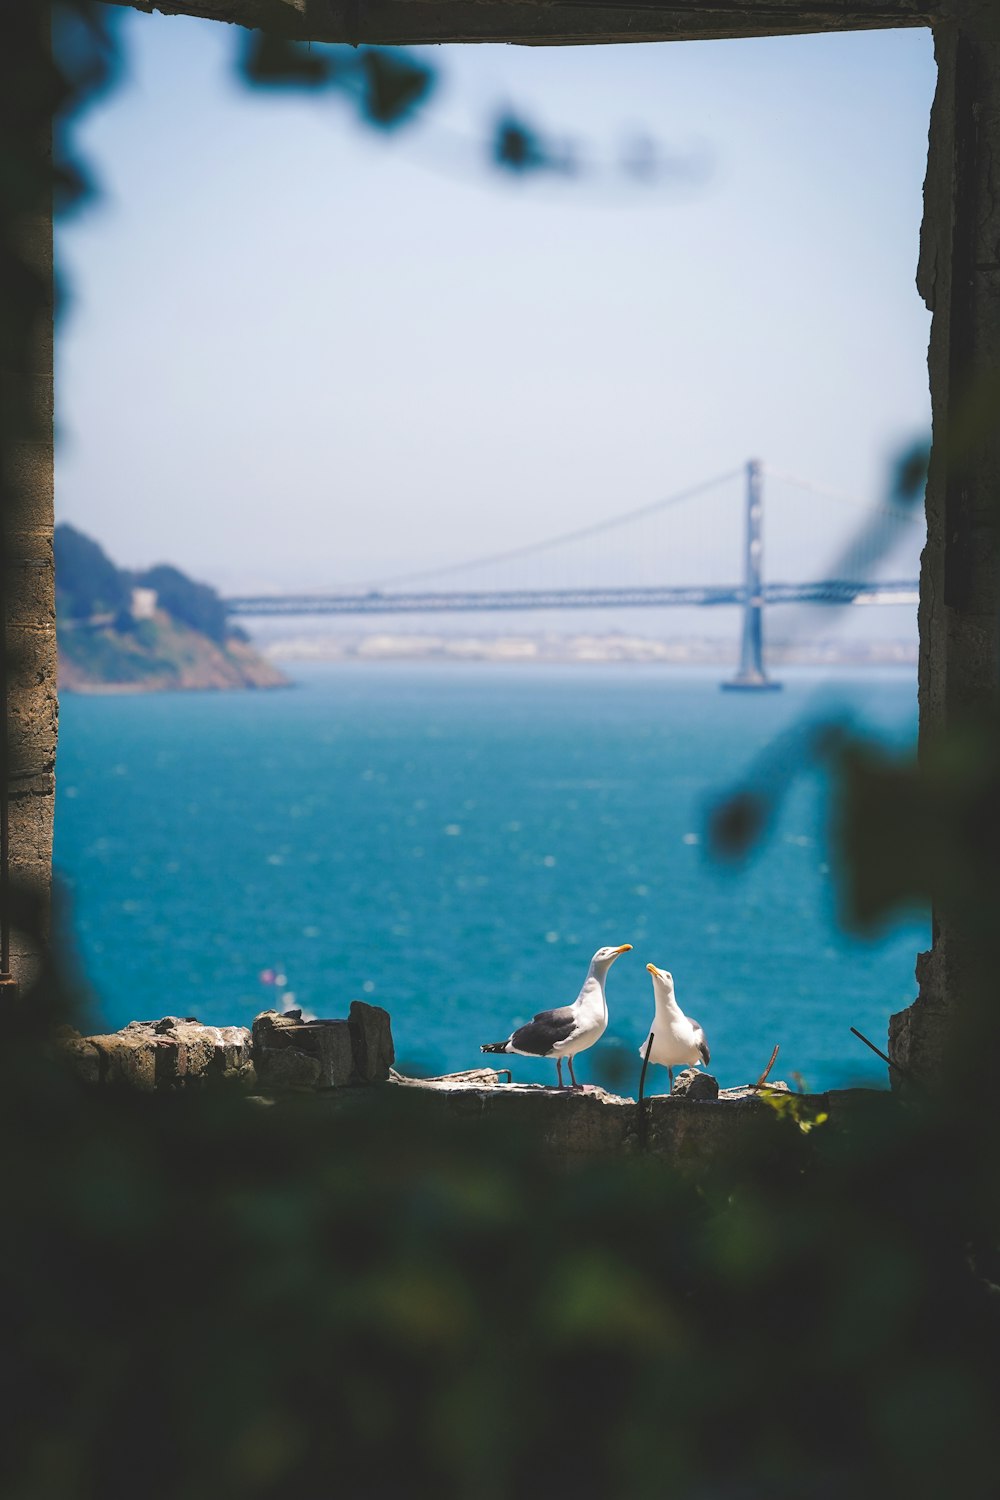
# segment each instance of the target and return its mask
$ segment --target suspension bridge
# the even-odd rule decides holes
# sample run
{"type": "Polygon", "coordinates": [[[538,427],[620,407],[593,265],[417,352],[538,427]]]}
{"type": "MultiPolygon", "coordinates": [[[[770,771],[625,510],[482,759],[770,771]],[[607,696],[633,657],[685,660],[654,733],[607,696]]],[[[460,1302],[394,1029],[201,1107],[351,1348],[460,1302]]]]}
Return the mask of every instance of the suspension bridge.
{"type": "MultiPolygon", "coordinates": [[[[777,605],[830,606],[917,604],[917,578],[887,575],[886,569],[904,534],[913,536],[912,509],[893,504],[860,507],[839,494],[750,460],[744,468],[708,480],[654,502],[556,536],[460,562],[398,576],[373,585],[306,592],[233,595],[224,600],[230,613],[247,617],[420,615],[462,612],[530,612],[542,610],[737,606],[743,613],[738,673],[726,688],[763,691],[779,685],[767,675],[764,657],[764,611],[777,605]],[[798,582],[764,580],[764,477],[818,500],[855,505],[846,540],[812,566],[814,576],[798,582]],[[742,483],[742,546],[733,583],[713,582],[721,540],[735,531],[729,493],[729,514],[706,515],[707,498],[731,490],[735,480],[742,483]],[[697,500],[701,542],[675,525],[670,536],[651,543],[647,527],[697,500]],[[708,572],[705,581],[663,581],[667,559],[682,570],[708,572]],[[636,577],[636,559],[653,564],[662,581],[644,582],[636,577]],[[467,574],[490,572],[492,581],[470,585],[467,574]],[[612,545],[615,533],[633,538],[624,547],[612,545]],[[565,579],[574,567],[581,576],[575,583],[565,579]],[[582,548],[589,549],[589,569],[581,558],[582,548]],[[441,587],[445,576],[456,582],[441,587]]],[[[813,541],[822,531],[816,504],[804,514],[813,541]]],[[[803,563],[801,538],[793,565],[803,563]]]]}

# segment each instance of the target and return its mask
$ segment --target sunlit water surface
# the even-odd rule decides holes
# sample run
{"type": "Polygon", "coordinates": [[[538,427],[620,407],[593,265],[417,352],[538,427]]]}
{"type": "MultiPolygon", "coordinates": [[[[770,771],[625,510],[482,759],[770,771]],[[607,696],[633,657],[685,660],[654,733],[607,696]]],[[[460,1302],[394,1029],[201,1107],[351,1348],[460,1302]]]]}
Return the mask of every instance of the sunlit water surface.
{"type": "MultiPolygon", "coordinates": [[[[647,668],[389,665],[296,668],[297,686],[277,693],[64,697],[61,707],[56,862],[71,897],[72,926],[102,1026],[178,1013],[217,1023],[245,1023],[283,995],[321,1016],[343,1016],[352,998],[367,999],[390,1010],[400,1064],[429,1072],[476,1066],[480,1042],[499,1039],[536,1011],[572,1000],[598,945],[633,943],[609,974],[609,1033],[579,1064],[578,1075],[633,1091],[652,1004],[647,960],[673,971],[679,1000],[705,1027],[722,1085],[756,1079],[779,1042],[778,1077],[799,1073],[811,1088],[885,1079],[882,1065],[849,1034],[852,1023],[883,1046],[888,1015],[913,999],[913,957],[927,942],[926,923],[913,918],[868,943],[837,930],[835,873],[825,835],[825,787],[815,774],[796,779],[762,853],[736,873],[713,862],[705,847],[706,812],[781,732],[815,717],[851,718],[884,740],[908,745],[916,728],[916,687],[910,673],[787,677],[783,693],[722,694],[715,676],[647,668]]],[[[550,1081],[555,1065],[513,1058],[515,1078],[550,1081]]],[[[794,736],[778,760],[797,759],[794,736]]]]}

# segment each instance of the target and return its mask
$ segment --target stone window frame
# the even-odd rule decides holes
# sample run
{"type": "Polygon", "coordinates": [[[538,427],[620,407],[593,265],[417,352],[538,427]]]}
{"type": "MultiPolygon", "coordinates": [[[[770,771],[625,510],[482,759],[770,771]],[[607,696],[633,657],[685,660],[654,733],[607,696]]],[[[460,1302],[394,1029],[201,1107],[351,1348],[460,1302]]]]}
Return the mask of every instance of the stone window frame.
{"type": "MultiPolygon", "coordinates": [[[[933,437],[926,499],[927,539],[921,563],[919,685],[920,740],[994,698],[1000,675],[1000,538],[990,495],[1000,481],[1000,434],[979,433],[960,468],[949,461],[946,438],[968,388],[1000,366],[1000,5],[994,0],[642,0],[636,4],[589,0],[157,0],[109,0],[135,9],[210,19],[320,42],[392,44],[501,42],[546,45],[702,40],[921,27],[933,33],[938,74],[931,124],[916,286],[932,314],[929,358],[933,437]]],[[[11,874],[46,898],[50,887],[57,711],[53,569],[52,333],[50,322],[37,339],[32,368],[3,378],[34,417],[30,431],[8,437],[4,459],[7,496],[2,532],[0,619],[12,659],[3,714],[11,874]]],[[[963,940],[935,913],[932,951],[918,962],[919,996],[895,1027],[894,1056],[913,1072],[934,1065],[950,1005],[960,1001],[963,940]]],[[[35,266],[51,279],[51,220],[38,215],[23,225],[23,237],[35,266]]],[[[23,940],[11,952],[11,979],[26,979],[37,961],[30,942],[23,940]]]]}

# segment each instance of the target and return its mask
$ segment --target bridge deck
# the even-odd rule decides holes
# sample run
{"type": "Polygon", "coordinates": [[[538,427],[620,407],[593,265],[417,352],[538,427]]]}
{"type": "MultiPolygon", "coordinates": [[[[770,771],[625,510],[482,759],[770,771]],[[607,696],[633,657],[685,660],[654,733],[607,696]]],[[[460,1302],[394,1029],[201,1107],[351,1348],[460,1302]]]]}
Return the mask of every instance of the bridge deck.
{"type": "MultiPolygon", "coordinates": [[[[748,603],[743,585],[725,585],[633,588],[388,592],[331,592],[307,594],[233,596],[224,600],[231,614],[244,616],[345,615],[495,611],[692,606],[696,607],[741,606],[748,603]]],[[[916,603],[918,587],[917,581],[877,581],[823,580],[810,583],[772,583],[765,586],[760,600],[764,605],[801,604],[847,605],[857,603],[916,603]]]]}

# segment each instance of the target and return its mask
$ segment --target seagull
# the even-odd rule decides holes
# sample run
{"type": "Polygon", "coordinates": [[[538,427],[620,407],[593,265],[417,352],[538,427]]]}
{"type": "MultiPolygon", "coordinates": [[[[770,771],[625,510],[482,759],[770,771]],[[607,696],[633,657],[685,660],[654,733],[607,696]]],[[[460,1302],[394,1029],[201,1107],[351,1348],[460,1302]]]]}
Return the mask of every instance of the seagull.
{"type": "MultiPolygon", "coordinates": [[[[649,1055],[649,1061],[667,1067],[671,1091],[673,1086],[672,1068],[681,1064],[710,1063],[710,1053],[704,1031],[698,1023],[684,1015],[676,1000],[672,975],[650,963],[646,967],[652,978],[655,1009],[651,1033],[653,1040],[649,1055]]],[[[648,1035],[639,1050],[641,1056],[645,1056],[650,1039],[648,1035]]]]}
{"type": "Polygon", "coordinates": [[[555,1059],[557,1063],[558,1087],[563,1089],[562,1058],[567,1058],[573,1088],[578,1087],[573,1068],[573,1057],[598,1041],[608,1025],[608,1013],[604,987],[607,973],[612,963],[623,953],[631,950],[631,943],[615,947],[602,947],[593,956],[583,985],[575,1001],[570,1005],[541,1012],[529,1022],[515,1030],[505,1041],[481,1046],[481,1052],[512,1054],[555,1059]]]}

